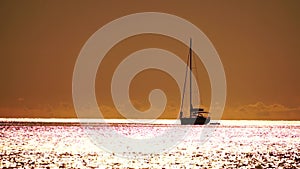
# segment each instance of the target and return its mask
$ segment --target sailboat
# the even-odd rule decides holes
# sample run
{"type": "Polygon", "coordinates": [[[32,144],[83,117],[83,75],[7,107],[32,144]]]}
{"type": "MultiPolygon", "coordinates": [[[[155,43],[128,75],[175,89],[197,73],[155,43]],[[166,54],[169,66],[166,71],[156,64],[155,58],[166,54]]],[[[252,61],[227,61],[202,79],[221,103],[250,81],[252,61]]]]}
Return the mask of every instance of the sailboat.
{"type": "Polygon", "coordinates": [[[192,100],[192,74],[193,70],[192,65],[192,39],[190,39],[190,46],[189,51],[188,60],[186,68],[186,72],[185,76],[184,87],[182,95],[182,99],[180,113],[180,117],[181,125],[201,125],[208,124],[210,121],[210,113],[203,110],[205,109],[201,108],[198,107],[196,108],[193,107],[192,100]],[[184,99],[186,84],[187,81],[186,81],[188,73],[187,72],[189,66],[189,93],[190,99],[189,97],[190,105],[189,117],[184,117],[183,108],[184,99]]]}

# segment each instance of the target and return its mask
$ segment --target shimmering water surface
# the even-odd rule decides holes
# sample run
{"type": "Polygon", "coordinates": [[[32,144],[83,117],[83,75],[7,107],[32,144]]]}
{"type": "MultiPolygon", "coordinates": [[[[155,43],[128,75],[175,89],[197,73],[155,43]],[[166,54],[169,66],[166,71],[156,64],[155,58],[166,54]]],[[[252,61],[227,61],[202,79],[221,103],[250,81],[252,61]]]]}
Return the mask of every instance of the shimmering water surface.
{"type": "MultiPolygon", "coordinates": [[[[52,122],[58,120],[54,119],[0,119],[2,125],[0,127],[0,168],[81,168],[300,168],[300,121],[219,121],[220,125],[192,126],[182,126],[175,124],[178,122],[167,120],[155,121],[154,124],[128,124],[128,121],[116,120],[110,120],[109,123],[118,122],[112,125],[96,125],[90,126],[95,130],[99,130],[100,133],[112,128],[119,133],[132,138],[141,139],[144,137],[155,137],[164,132],[167,128],[176,127],[179,129],[185,127],[189,127],[190,133],[170,150],[159,153],[144,155],[139,152],[129,151],[125,152],[124,157],[119,154],[102,150],[101,147],[95,146],[90,138],[83,129],[87,126],[73,125],[64,126],[62,125],[50,125],[46,126],[36,125],[24,125],[37,121],[52,122]],[[201,139],[205,130],[211,132],[212,136],[204,142],[201,139]],[[21,125],[16,121],[27,121],[21,125]],[[6,125],[8,121],[11,121],[10,125],[6,125]]],[[[68,119],[60,119],[59,122],[76,122],[76,120],[68,119]]],[[[113,146],[121,146],[117,144],[113,146]]]]}

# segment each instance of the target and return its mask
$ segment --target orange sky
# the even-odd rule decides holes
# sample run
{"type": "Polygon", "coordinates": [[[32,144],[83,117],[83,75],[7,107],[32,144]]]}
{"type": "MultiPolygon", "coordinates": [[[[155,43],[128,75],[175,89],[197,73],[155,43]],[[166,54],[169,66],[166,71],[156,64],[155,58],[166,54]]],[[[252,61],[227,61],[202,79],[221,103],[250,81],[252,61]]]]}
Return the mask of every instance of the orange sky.
{"type": "MultiPolygon", "coordinates": [[[[29,1],[25,2],[11,1],[0,1],[0,55],[0,75],[1,79],[0,88],[0,117],[76,117],[73,107],[72,98],[72,76],[75,63],[82,46],[93,33],[109,22],[122,16],[139,12],[163,12],[179,16],[191,22],[204,32],[214,45],[223,63],[227,80],[227,100],[223,119],[300,119],[300,80],[299,76],[300,68],[300,20],[299,1],[252,0],[246,1],[195,1],[91,1],[87,3],[83,1],[29,1]]],[[[177,40],[162,36],[146,34],[132,37],[124,40],[111,49],[101,64],[96,79],[96,93],[99,105],[105,116],[115,118],[121,116],[114,110],[110,94],[110,82],[113,71],[121,60],[134,51],[145,48],[154,47],[165,49],[173,52],[184,60],[189,49],[177,40]]],[[[150,70],[139,74],[131,84],[130,96],[137,109],[144,110],[149,109],[148,94],[153,88],[160,88],[165,90],[168,100],[167,108],[160,118],[176,118],[178,114],[180,93],[172,78],[160,71],[150,70]]],[[[202,104],[207,107],[210,102],[210,85],[208,81],[208,75],[198,59],[199,63],[202,104]]]]}

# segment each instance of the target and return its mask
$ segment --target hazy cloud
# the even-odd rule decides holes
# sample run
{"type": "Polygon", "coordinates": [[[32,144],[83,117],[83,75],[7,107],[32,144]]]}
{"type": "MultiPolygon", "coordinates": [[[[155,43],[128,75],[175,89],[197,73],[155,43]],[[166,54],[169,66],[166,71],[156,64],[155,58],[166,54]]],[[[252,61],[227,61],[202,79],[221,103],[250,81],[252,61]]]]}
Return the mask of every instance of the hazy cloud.
{"type": "Polygon", "coordinates": [[[254,104],[250,104],[239,107],[237,109],[238,112],[277,112],[294,111],[299,111],[300,109],[300,107],[295,108],[291,108],[281,104],[276,104],[266,105],[266,104],[262,102],[258,102],[254,104]]]}
{"type": "Polygon", "coordinates": [[[285,105],[281,104],[267,104],[263,102],[256,102],[258,103],[244,105],[237,107],[233,108],[235,107],[227,108],[224,113],[223,118],[224,119],[237,119],[237,120],[241,119],[266,120],[298,120],[296,119],[300,117],[300,107],[289,107],[285,105]]]}

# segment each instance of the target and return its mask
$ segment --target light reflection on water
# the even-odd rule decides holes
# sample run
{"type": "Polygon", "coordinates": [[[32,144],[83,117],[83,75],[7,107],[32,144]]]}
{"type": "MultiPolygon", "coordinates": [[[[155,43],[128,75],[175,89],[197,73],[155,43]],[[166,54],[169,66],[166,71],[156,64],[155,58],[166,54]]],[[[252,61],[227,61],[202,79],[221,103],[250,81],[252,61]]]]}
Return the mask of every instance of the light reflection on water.
{"type": "MultiPolygon", "coordinates": [[[[159,154],[152,154],[142,159],[134,159],[141,156],[140,152],[130,152],[133,158],[131,159],[122,158],[110,153],[106,152],[95,146],[91,142],[81,126],[0,126],[0,155],[1,157],[0,168],[9,167],[18,167],[65,168],[99,168],[112,167],[119,168],[130,167],[135,168],[139,167],[144,168],[165,168],[185,166],[188,168],[201,168],[205,167],[212,168],[226,168],[230,167],[237,168],[252,168],[260,166],[264,168],[271,167],[300,167],[300,122],[282,121],[219,121],[222,125],[210,126],[195,126],[191,127],[191,134],[182,142],[170,151],[159,154]],[[203,144],[199,144],[201,140],[200,132],[205,127],[212,127],[215,135],[203,144]]],[[[123,134],[132,137],[139,137],[143,133],[156,135],[158,131],[163,131],[167,125],[154,125],[136,124],[133,128],[131,124],[120,124],[111,127],[123,134]]],[[[49,122],[58,121],[57,119],[42,119],[49,122]]],[[[1,119],[1,121],[14,121],[11,119],[1,119]]],[[[95,129],[102,130],[101,126],[95,126],[95,129]]],[[[158,121],[161,123],[166,121],[158,121]]]]}
{"type": "MultiPolygon", "coordinates": [[[[93,123],[102,122],[102,120],[96,119],[87,119],[67,118],[0,118],[0,122],[63,122],[70,123],[75,122],[73,123],[82,122],[89,122],[93,123]]],[[[273,120],[275,121],[267,120],[211,120],[211,122],[218,122],[222,125],[300,125],[300,121],[279,121],[273,120]]],[[[110,123],[147,123],[147,122],[151,124],[180,124],[180,120],[178,119],[154,119],[149,122],[149,120],[147,119],[103,119],[105,122],[110,123]]]]}

